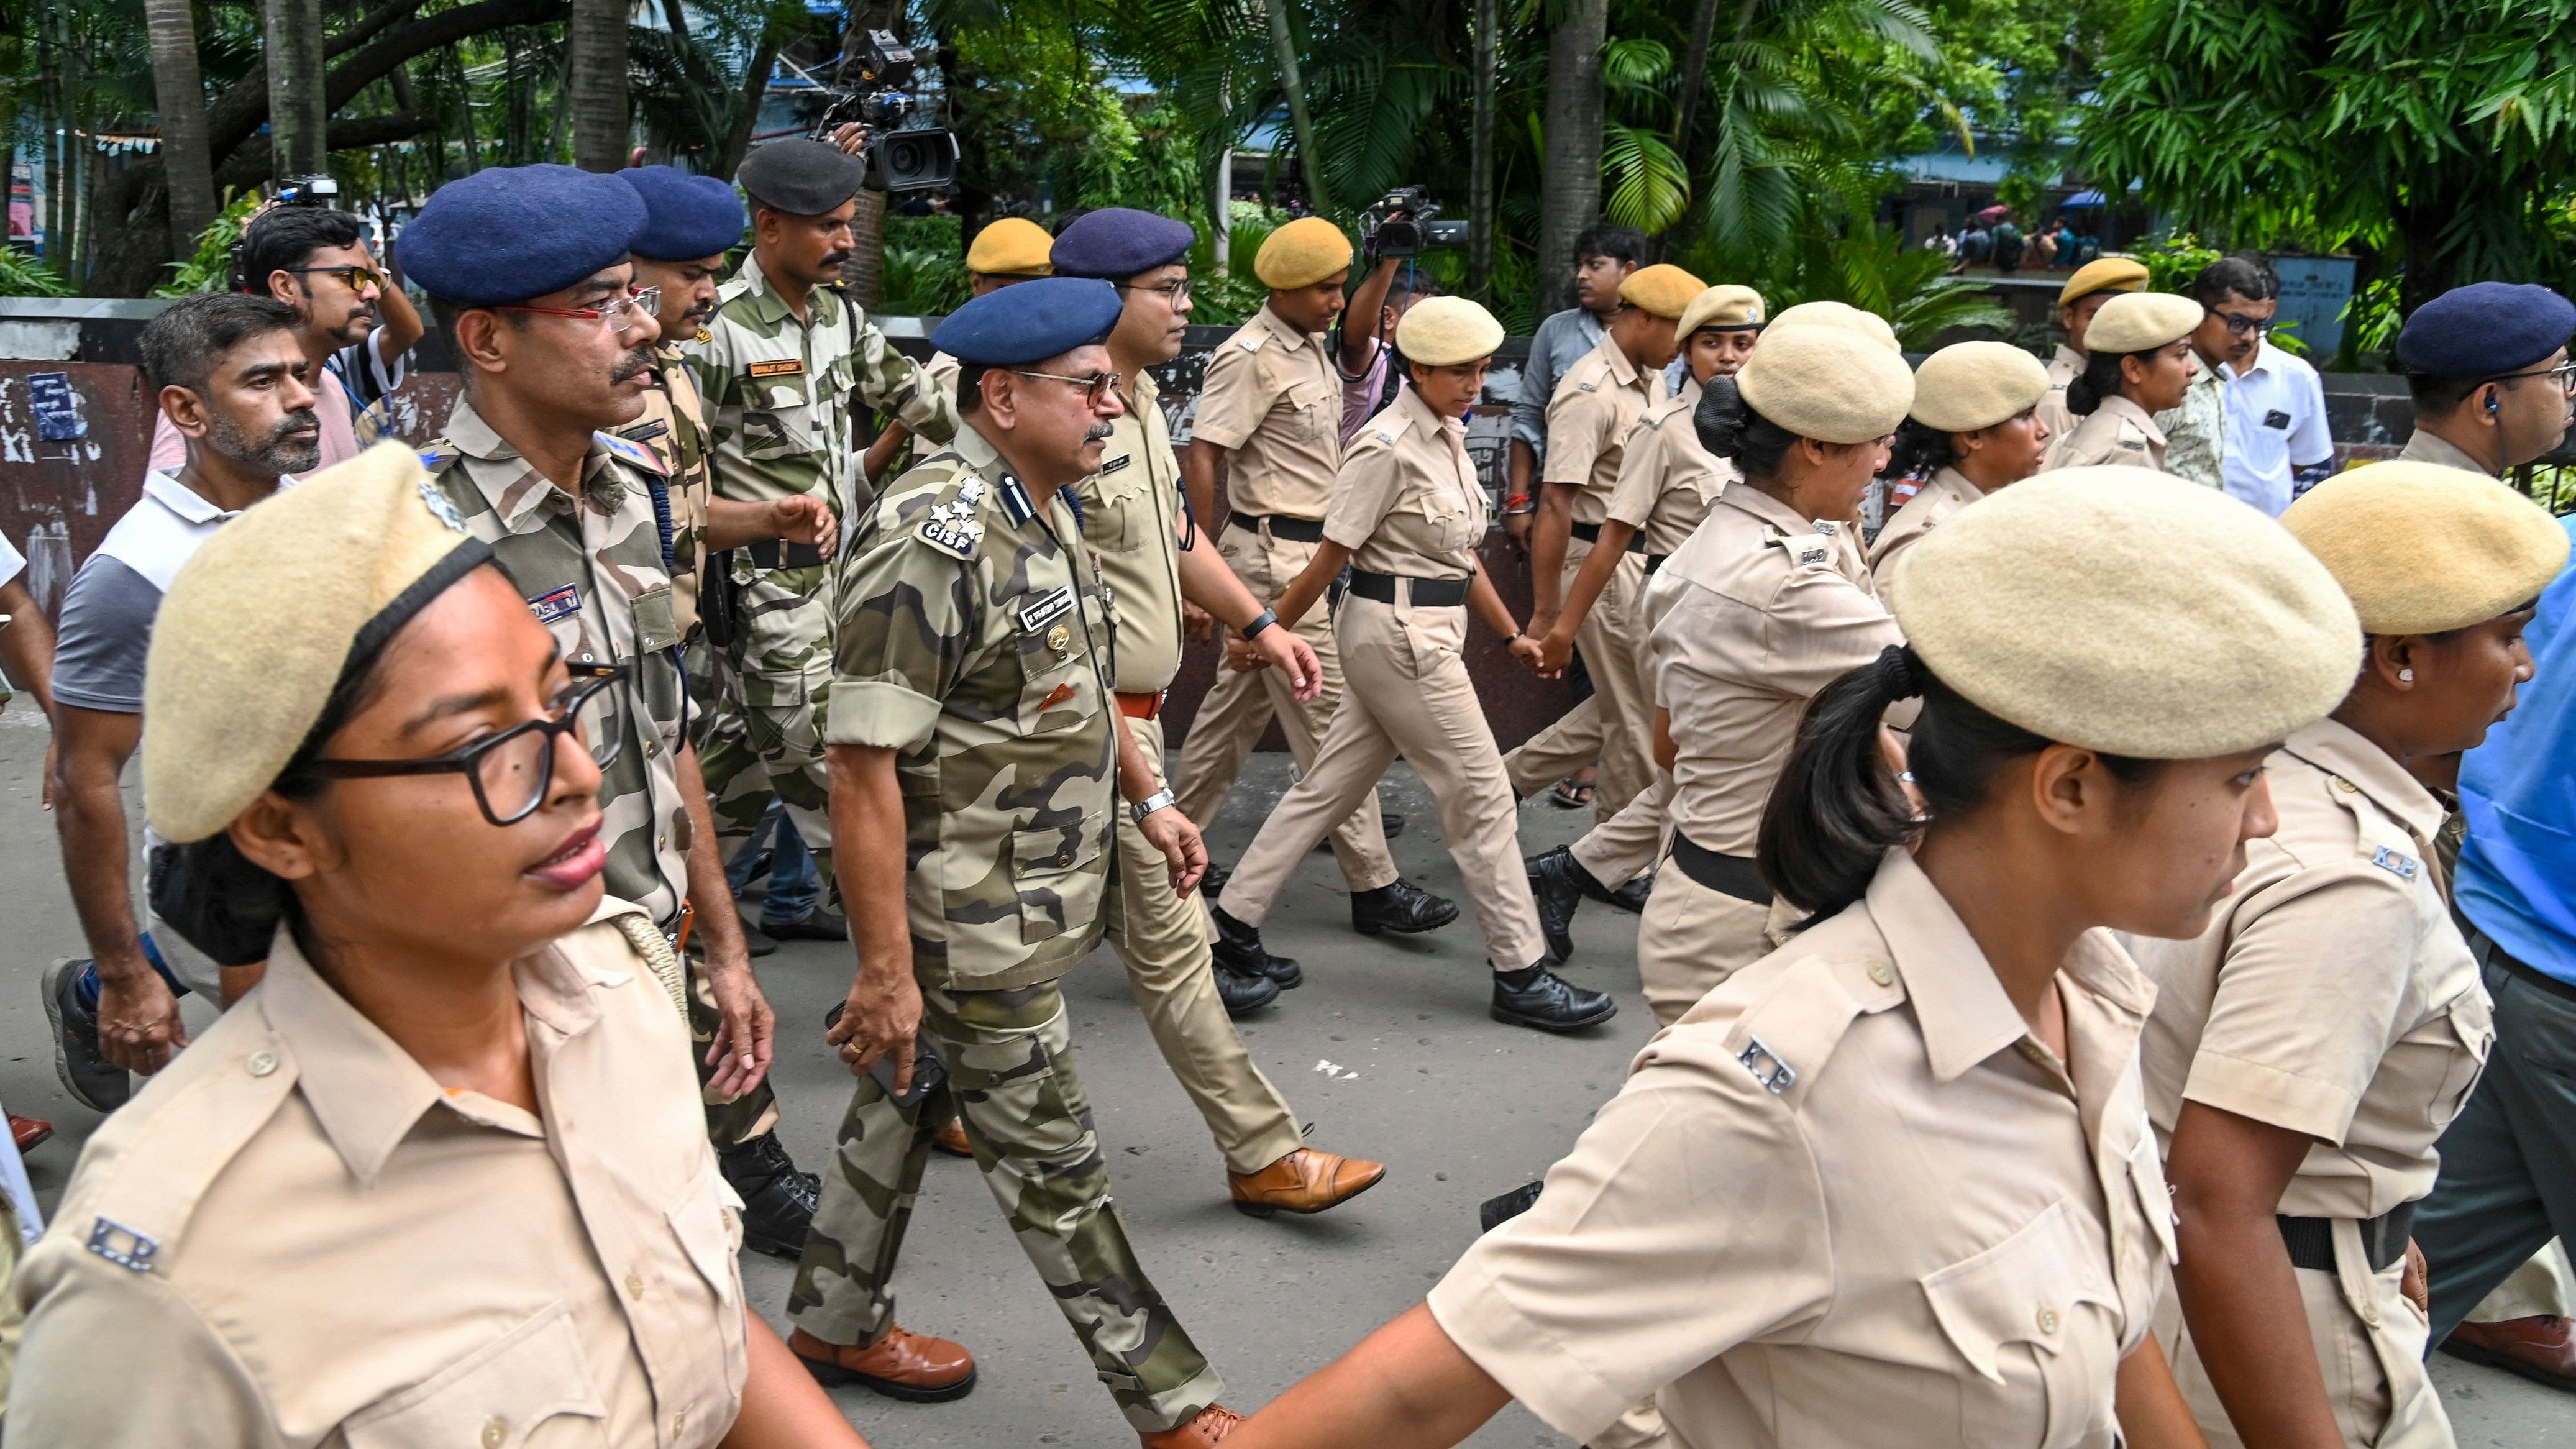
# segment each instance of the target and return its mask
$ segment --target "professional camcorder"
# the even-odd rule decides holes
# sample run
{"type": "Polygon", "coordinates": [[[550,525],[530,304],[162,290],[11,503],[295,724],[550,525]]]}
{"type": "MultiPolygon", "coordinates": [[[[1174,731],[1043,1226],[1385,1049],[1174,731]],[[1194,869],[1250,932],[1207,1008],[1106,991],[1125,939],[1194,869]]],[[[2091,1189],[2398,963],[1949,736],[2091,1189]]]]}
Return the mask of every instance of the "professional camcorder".
{"type": "Polygon", "coordinates": [[[840,127],[857,122],[870,132],[862,156],[867,168],[866,185],[892,193],[945,189],[955,180],[959,153],[952,132],[936,126],[905,126],[920,108],[920,100],[907,89],[918,70],[915,53],[888,30],[870,30],[864,56],[852,58],[859,67],[858,88],[837,92],[810,132],[813,139],[828,141],[840,127]]]}
{"type": "Polygon", "coordinates": [[[1429,247],[1466,245],[1469,225],[1463,220],[1439,221],[1440,207],[1422,186],[1413,186],[1395,190],[1360,214],[1359,225],[1367,254],[1374,259],[1417,257],[1429,247]]]}

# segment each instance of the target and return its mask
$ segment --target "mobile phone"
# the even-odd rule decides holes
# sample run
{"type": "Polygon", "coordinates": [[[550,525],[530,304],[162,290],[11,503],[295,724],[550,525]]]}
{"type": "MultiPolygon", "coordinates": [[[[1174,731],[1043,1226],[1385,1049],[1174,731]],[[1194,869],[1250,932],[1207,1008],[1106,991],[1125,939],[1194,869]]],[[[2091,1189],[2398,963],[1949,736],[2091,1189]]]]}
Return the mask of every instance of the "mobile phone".
{"type": "MultiPolygon", "coordinates": [[[[868,1073],[898,1108],[911,1109],[946,1084],[947,1075],[944,1063],[926,1036],[917,1032],[911,1091],[895,1091],[896,1063],[891,1051],[881,1057],[868,1073]]],[[[827,1031],[836,1026],[843,1014],[845,1004],[835,1004],[826,1014],[824,1024],[827,1031]]]]}

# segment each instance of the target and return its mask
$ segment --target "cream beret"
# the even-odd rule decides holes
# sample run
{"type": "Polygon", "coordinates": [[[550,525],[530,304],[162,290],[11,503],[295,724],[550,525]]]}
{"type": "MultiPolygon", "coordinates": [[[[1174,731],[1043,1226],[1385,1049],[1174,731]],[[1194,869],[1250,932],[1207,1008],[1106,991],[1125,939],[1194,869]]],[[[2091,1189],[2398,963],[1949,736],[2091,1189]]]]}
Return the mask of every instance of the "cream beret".
{"type": "Polygon", "coordinates": [[[2142,290],[2150,279],[2149,269],[2142,263],[2128,257],[2101,257],[2077,269],[2061,288],[2057,304],[2063,307],[2085,296],[2102,291],[2132,292],[2142,290]]]}
{"type": "Polygon", "coordinates": [[[1686,312],[1692,301],[1707,288],[1700,279],[1680,267],[1669,264],[1656,264],[1634,271],[1620,284],[1619,295],[1623,302],[1659,317],[1678,319],[1686,312]]]}
{"type": "Polygon", "coordinates": [[[2047,368],[2028,352],[2004,342],[1971,341],[1951,345],[1932,354],[1917,371],[1913,418],[1927,428],[1952,433],[1989,428],[2033,407],[2051,391],[2047,368]]]}
{"type": "Polygon", "coordinates": [[[1050,258],[1054,238],[1041,226],[1025,218],[1006,217],[993,221],[978,231],[967,253],[965,266],[970,273],[992,276],[1045,276],[1053,274],[1050,258]]]}
{"type": "Polygon", "coordinates": [[[1464,297],[1436,296],[1422,299],[1407,310],[1398,325],[1396,341],[1406,360],[1428,366],[1456,366],[1490,357],[1506,337],[1503,327],[1484,306],[1464,297]]]}
{"type": "Polygon", "coordinates": [[[1273,231],[1258,250],[1254,262],[1254,273],[1265,286],[1277,289],[1293,289],[1311,286],[1351,267],[1353,248],[1346,235],[1332,222],[1322,217],[1311,216],[1295,219],[1273,231]]]}
{"type": "Polygon", "coordinates": [[[1764,324],[1766,310],[1762,297],[1753,288],[1732,284],[1707,287],[1694,297],[1682,313],[1677,326],[1677,335],[1686,339],[1703,329],[1732,330],[1759,328],[1764,324]]]}
{"type": "Polygon", "coordinates": [[[1945,683],[1985,711],[2051,740],[2125,756],[2155,759],[2207,758],[2276,742],[2327,714],[2347,695],[2360,662],[2361,630],[2351,605],[2331,574],[2280,525],[2225,494],[2141,467],[2108,465],[2056,469],[1987,497],[1934,530],[1900,557],[1893,577],[1896,617],[1916,654],[1945,683]]]}
{"type": "Polygon", "coordinates": [[[2134,292],[2114,297],[2098,311],[2085,332],[2085,351],[2092,356],[2131,354],[2155,350],[2184,338],[2200,325],[2205,315],[2202,305],[2190,297],[2168,293],[2134,292]]]}
{"type": "Polygon", "coordinates": [[[2532,601],[2558,576],[2569,556],[2569,536],[2557,520],[2524,494],[2482,474],[2423,462],[2400,460],[2367,465],[2326,480],[2292,504],[2279,521],[2329,569],[2351,599],[2366,633],[2386,635],[2432,634],[2482,623],[2532,601]]]}
{"type": "Polygon", "coordinates": [[[1901,356],[1855,331],[1824,325],[1784,327],[1775,321],[1735,379],[1747,405],[1792,434],[1835,444],[1855,444],[1874,440],[1891,433],[1912,406],[1916,380],[1901,356]]]}
{"type": "Polygon", "coordinates": [[[404,619],[492,554],[470,535],[411,450],[390,440],[288,488],[220,528],[180,570],[161,602],[147,659],[143,790],[154,830],[173,843],[192,843],[222,831],[276,779],[312,731],[348,663],[371,654],[404,619]]]}
{"type": "Polygon", "coordinates": [[[1890,323],[1876,314],[1840,302],[1812,301],[1794,305],[1778,313],[1770,323],[1770,329],[1814,325],[1839,328],[1873,340],[1891,352],[1901,354],[1901,345],[1890,323]]]}

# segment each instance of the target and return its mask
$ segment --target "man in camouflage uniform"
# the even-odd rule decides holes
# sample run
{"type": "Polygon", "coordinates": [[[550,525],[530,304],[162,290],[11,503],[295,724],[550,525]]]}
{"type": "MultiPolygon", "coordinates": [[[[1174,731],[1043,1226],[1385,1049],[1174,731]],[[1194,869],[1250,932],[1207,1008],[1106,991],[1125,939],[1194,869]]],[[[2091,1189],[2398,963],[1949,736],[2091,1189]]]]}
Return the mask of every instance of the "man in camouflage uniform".
{"type": "Polygon", "coordinates": [[[965,1392],[974,1369],[963,1349],[895,1328],[891,1278],[937,1122],[955,1106],[986,1182],[1129,1423],[1153,1449],[1213,1443],[1236,1418],[1213,1404],[1222,1384],[1150,1283],[1128,1242],[1071,1053],[1066,1007],[1055,983],[1098,942],[1115,849],[1110,811],[1127,807],[1179,894],[1194,888],[1206,862],[1196,829],[1172,807],[1114,705],[1110,601],[1064,489],[1097,470],[1119,404],[1103,339],[1121,312],[1117,291],[1100,281],[1050,277],[971,301],[940,327],[937,343],[960,359],[965,422],[952,445],[894,481],[854,535],[841,582],[829,741],[840,877],[860,966],[831,1039],[859,1079],[789,1303],[791,1346],[818,1376],[918,1399],[965,1392]]]}
{"type": "MultiPolygon", "coordinates": [[[[839,519],[851,514],[852,400],[896,413],[917,435],[944,444],[956,428],[952,403],[834,285],[853,242],[849,226],[864,169],[856,158],[820,141],[782,140],[756,149],[737,172],[751,200],[755,245],[738,273],[721,287],[706,341],[689,354],[710,413],[714,492],[718,499],[756,505],[799,496],[819,499],[839,519]]],[[[831,678],[833,589],[824,549],[813,543],[772,539],[732,550],[733,639],[717,656],[721,699],[698,730],[724,858],[729,859],[754,832],[773,796],[784,802],[799,832],[830,874],[826,779],[822,759],[825,700],[831,678]]]]}
{"type": "Polygon", "coordinates": [[[773,1131],[777,1113],[767,1078],[775,1019],[756,982],[716,851],[703,782],[684,727],[687,705],[680,658],[682,626],[662,524],[670,509],[667,465],[654,451],[610,430],[635,427],[651,388],[656,297],[634,294],[627,245],[650,225],[646,205],[626,183],[561,166],[487,170],[441,189],[407,232],[405,258],[459,357],[466,393],[423,459],[466,528],[485,541],[572,663],[624,663],[633,672],[597,724],[627,735],[601,786],[607,891],[642,905],[672,941],[691,935],[694,990],[710,1020],[701,1068],[722,1165],[745,1202],[745,1241],[768,1252],[794,1253],[811,1216],[814,1187],[791,1166],[773,1131]]]}

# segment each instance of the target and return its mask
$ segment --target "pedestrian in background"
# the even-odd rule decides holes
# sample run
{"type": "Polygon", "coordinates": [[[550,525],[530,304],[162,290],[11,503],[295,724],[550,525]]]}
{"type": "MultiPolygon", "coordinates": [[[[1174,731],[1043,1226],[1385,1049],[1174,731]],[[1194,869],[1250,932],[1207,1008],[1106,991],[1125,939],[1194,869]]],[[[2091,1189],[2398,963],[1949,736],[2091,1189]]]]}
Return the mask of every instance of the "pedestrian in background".
{"type": "Polygon", "coordinates": [[[1595,222],[1576,235],[1574,245],[1573,307],[1547,315],[1534,330],[1511,413],[1511,434],[1503,524],[1514,544],[1527,548],[1535,506],[1536,483],[1545,452],[1549,411],[1562,376],[1597,345],[1620,306],[1619,287],[1644,262],[1645,240],[1641,231],[1607,222],[1595,222]]]}

